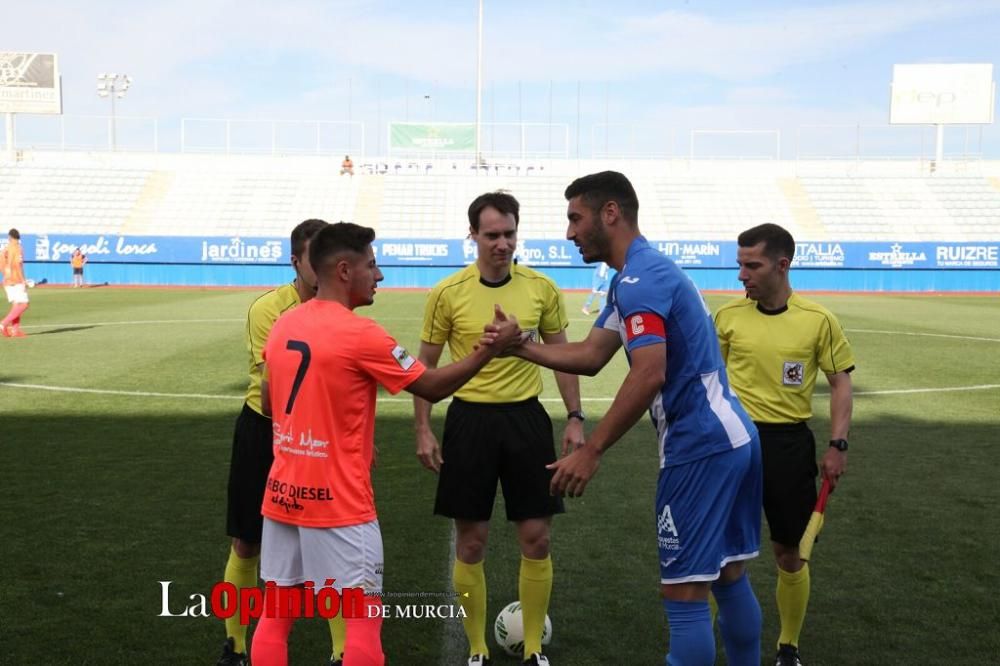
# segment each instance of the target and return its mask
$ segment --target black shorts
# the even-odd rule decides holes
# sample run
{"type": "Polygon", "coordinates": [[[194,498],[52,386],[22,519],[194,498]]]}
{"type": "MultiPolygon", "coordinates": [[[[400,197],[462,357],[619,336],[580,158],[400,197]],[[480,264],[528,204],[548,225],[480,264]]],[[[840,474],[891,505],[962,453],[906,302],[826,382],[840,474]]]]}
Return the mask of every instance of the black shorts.
{"type": "Polygon", "coordinates": [[[73,268],[73,275],[83,275],[83,269],[82,267],[80,268],[73,268]]]}
{"type": "Polygon", "coordinates": [[[816,460],[816,446],[813,434],[806,423],[778,424],[757,423],[761,441],[763,472],[763,506],[772,541],[788,547],[797,547],[813,510],[817,498],[816,479],[818,475],[816,460]]]}
{"type": "Polygon", "coordinates": [[[249,543],[260,544],[263,522],[261,511],[266,482],[273,460],[273,432],[271,419],[262,416],[246,404],[237,418],[234,433],[228,484],[227,535],[249,543]]]}
{"type": "Polygon", "coordinates": [[[494,504],[498,479],[503,490],[507,519],[513,521],[547,517],[564,512],[563,499],[550,495],[549,486],[553,473],[544,467],[556,460],[551,419],[538,400],[533,398],[524,402],[495,404],[470,402],[454,399],[447,411],[442,446],[443,463],[439,476],[434,513],[455,519],[471,521],[489,521],[494,504]]]}

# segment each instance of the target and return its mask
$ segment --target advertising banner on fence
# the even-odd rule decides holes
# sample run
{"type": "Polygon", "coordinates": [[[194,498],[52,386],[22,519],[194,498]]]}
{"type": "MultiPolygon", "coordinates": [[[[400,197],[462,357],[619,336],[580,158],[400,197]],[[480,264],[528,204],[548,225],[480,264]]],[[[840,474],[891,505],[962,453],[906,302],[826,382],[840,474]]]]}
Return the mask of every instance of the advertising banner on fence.
{"type": "Polygon", "coordinates": [[[22,235],[26,261],[60,262],[67,261],[78,246],[90,262],[192,264],[288,264],[288,238],[192,237],[104,235],[47,234],[45,235],[22,235]]]}
{"type": "Polygon", "coordinates": [[[424,124],[391,122],[390,127],[390,150],[395,151],[412,152],[416,151],[439,152],[471,152],[475,150],[475,125],[466,123],[458,124],[442,123],[424,124]]]}
{"type": "MultiPolygon", "coordinates": [[[[27,262],[66,262],[78,246],[91,262],[181,264],[211,265],[216,264],[288,264],[290,251],[287,237],[192,237],[58,234],[36,235],[25,234],[22,239],[27,262]]],[[[801,268],[891,269],[1000,269],[1000,242],[822,242],[797,242],[793,267],[801,268]]],[[[376,239],[373,249],[379,264],[386,267],[397,266],[457,267],[475,262],[477,254],[476,244],[470,239],[391,239],[376,239]]],[[[653,247],[685,268],[736,268],[737,248],[735,241],[696,240],[651,240],[653,247]]],[[[529,239],[518,241],[516,256],[523,264],[541,267],[585,267],[576,247],[569,241],[529,239]]]]}

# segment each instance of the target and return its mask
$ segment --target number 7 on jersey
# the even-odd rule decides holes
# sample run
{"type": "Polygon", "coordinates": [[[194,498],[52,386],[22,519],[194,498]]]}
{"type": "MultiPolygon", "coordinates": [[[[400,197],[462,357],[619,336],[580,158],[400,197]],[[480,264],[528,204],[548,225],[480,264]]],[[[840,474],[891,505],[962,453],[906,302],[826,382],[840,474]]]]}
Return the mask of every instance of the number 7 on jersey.
{"type": "Polygon", "coordinates": [[[288,340],[286,349],[300,353],[302,357],[298,367],[285,409],[285,414],[290,414],[303,380],[311,361],[311,350],[306,342],[297,340],[288,340]]]}

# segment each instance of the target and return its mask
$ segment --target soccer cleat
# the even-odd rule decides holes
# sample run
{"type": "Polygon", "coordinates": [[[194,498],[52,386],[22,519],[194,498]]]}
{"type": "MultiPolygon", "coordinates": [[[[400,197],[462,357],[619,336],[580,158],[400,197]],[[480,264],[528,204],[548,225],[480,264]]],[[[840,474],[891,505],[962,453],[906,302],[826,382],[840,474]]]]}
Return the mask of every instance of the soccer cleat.
{"type": "Polygon", "coordinates": [[[337,657],[331,656],[329,663],[329,666],[343,666],[343,654],[339,658],[337,657]]]}
{"type": "Polygon", "coordinates": [[[583,307],[581,310],[582,314],[590,316],[590,312],[588,308],[587,307],[583,307]]]}
{"type": "Polygon", "coordinates": [[[0,336],[5,337],[10,337],[8,327],[2,324],[0,324],[0,336]]]}
{"type": "Polygon", "coordinates": [[[249,661],[248,656],[244,653],[237,653],[234,649],[234,639],[230,636],[224,645],[222,656],[219,659],[216,666],[249,666],[249,661]]]}
{"type": "Polygon", "coordinates": [[[490,659],[484,655],[480,654],[477,654],[472,656],[468,659],[467,666],[488,666],[490,663],[490,659]]]}
{"type": "Polygon", "coordinates": [[[7,336],[13,338],[22,338],[27,336],[21,329],[19,325],[12,325],[7,327],[4,333],[7,336]]]}
{"type": "Polygon", "coordinates": [[[550,666],[550,662],[547,657],[538,652],[534,653],[528,658],[523,661],[523,664],[534,666],[550,666]]]}
{"type": "Polygon", "coordinates": [[[780,644],[775,661],[775,666],[802,666],[798,649],[797,647],[790,644],[780,644]]]}

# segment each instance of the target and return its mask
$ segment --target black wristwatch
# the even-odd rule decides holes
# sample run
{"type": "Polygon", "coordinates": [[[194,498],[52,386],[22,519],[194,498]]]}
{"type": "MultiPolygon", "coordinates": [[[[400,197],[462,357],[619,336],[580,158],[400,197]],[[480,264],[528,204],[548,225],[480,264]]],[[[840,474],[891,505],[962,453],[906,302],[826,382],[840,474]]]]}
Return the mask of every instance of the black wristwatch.
{"type": "Polygon", "coordinates": [[[567,420],[575,418],[582,422],[586,421],[585,420],[585,416],[582,410],[573,410],[568,412],[567,416],[567,420]]]}
{"type": "Polygon", "coordinates": [[[837,449],[842,452],[846,452],[848,449],[848,441],[845,439],[834,439],[829,442],[829,446],[837,449]]]}

